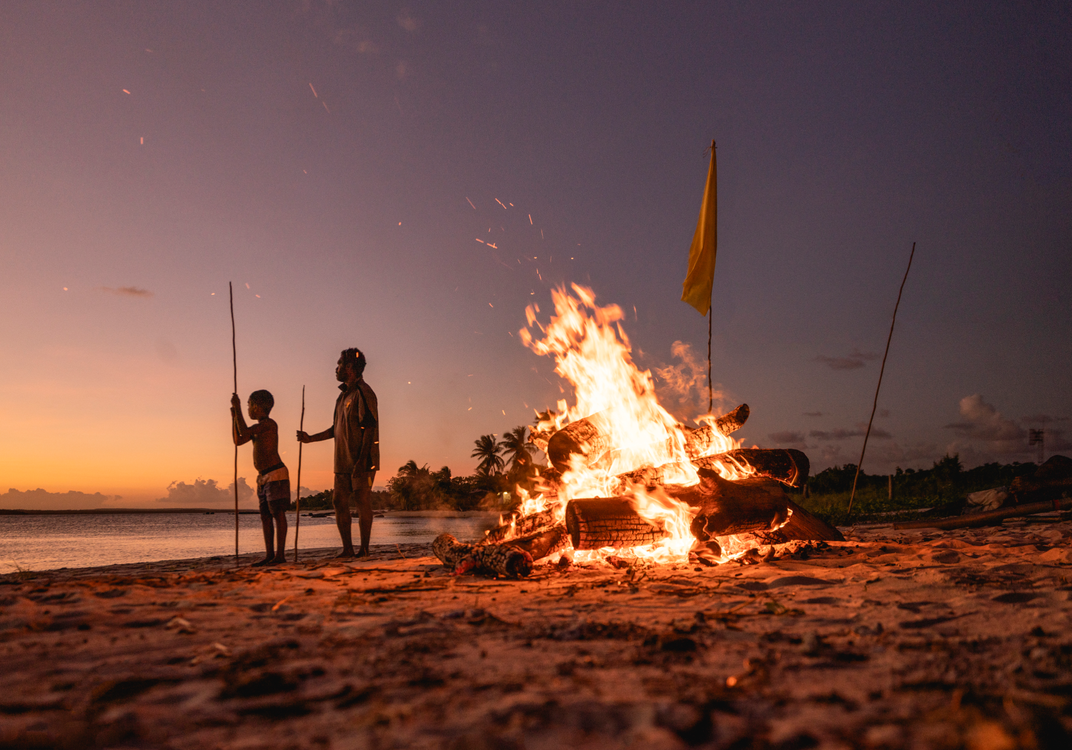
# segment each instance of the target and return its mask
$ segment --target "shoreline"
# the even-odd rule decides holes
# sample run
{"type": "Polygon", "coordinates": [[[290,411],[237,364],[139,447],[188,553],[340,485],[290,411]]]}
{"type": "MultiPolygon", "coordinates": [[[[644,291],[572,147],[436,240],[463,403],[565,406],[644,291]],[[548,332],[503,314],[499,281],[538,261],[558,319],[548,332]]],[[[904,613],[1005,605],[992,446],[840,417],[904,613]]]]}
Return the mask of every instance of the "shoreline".
{"type": "MultiPolygon", "coordinates": [[[[195,508],[104,508],[82,509],[0,509],[0,516],[70,515],[149,514],[171,513],[176,514],[233,514],[235,509],[195,508]]],[[[409,517],[436,517],[441,518],[460,517],[478,517],[486,515],[500,515],[507,511],[477,510],[466,511],[448,510],[434,510],[400,511],[385,509],[374,509],[374,513],[378,516],[409,517]]],[[[238,509],[240,515],[259,515],[259,509],[238,509]]],[[[333,513],[331,509],[300,511],[304,513],[333,513]]],[[[296,512],[288,509],[288,513],[296,512]]]]}

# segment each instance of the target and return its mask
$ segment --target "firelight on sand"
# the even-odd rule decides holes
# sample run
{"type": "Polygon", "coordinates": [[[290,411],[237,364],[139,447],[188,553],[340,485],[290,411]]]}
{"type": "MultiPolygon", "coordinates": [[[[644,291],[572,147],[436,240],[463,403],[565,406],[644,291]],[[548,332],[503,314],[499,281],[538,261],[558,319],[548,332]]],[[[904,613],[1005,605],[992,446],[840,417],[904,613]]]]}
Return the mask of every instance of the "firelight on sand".
{"type": "MultiPolygon", "coordinates": [[[[584,455],[570,455],[568,468],[561,473],[557,494],[531,496],[519,487],[522,516],[553,508],[557,519],[562,521],[568,501],[577,498],[626,497],[646,520],[665,529],[670,536],[651,545],[625,551],[606,548],[595,551],[577,551],[578,559],[599,559],[622,552],[662,562],[684,561],[695,541],[689,526],[695,512],[657,487],[634,481],[621,487],[621,475],[646,469],[657,470],[664,483],[687,487],[701,481],[692,460],[740,448],[740,442],[713,429],[711,437],[699,450],[686,439],[687,429],[659,404],[650,371],[640,371],[632,360],[629,340],[620,322],[625,316],[618,305],[598,306],[593,290],[573,284],[571,292],[562,287],[551,292],[555,311],[546,327],[536,320],[540,309],[535,303],[526,309],[527,327],[519,331],[523,343],[538,354],[555,356],[556,372],[573,386],[575,403],[559,400],[556,409],[539,415],[531,440],[546,453],[550,436],[582,418],[592,425],[601,437],[584,455]]],[[[753,473],[749,466],[719,462],[713,467],[725,480],[743,479],[753,473]]],[[[700,415],[695,421],[714,427],[715,415],[700,415]]],[[[726,560],[740,553],[726,551],[726,560]]]]}

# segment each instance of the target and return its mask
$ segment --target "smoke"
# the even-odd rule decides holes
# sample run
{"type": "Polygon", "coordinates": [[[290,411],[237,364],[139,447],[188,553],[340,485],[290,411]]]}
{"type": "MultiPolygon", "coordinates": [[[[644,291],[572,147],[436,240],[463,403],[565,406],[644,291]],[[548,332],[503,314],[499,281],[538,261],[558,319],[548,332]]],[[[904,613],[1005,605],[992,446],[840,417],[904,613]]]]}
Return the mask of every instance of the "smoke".
{"type": "MultiPolygon", "coordinates": [[[[157,499],[157,502],[169,505],[203,507],[233,507],[235,487],[233,482],[225,488],[219,486],[215,479],[204,480],[198,477],[191,485],[181,481],[174,481],[167,487],[167,497],[157,499]]],[[[238,492],[240,504],[249,501],[253,496],[253,490],[247,483],[245,477],[238,477],[238,492]]]]}
{"type": "MultiPolygon", "coordinates": [[[[682,422],[707,413],[708,393],[706,360],[695,357],[690,345],[681,341],[675,341],[670,349],[672,357],[681,361],[666,366],[653,368],[660,383],[658,393],[660,405],[682,422]]],[[[726,396],[717,388],[714,392],[714,402],[720,406],[726,396]]]]}

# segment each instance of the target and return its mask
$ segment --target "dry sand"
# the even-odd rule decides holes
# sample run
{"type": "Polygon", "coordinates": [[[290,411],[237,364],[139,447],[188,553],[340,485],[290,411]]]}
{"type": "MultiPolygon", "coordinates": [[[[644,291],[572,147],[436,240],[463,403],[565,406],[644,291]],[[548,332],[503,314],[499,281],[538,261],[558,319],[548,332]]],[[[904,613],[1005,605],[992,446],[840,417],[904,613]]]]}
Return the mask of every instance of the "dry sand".
{"type": "Polygon", "coordinates": [[[8,575],[0,579],[0,747],[323,748],[462,748],[903,747],[992,749],[1072,746],[1071,522],[1067,517],[1008,522],[1003,527],[951,532],[899,532],[887,527],[847,530],[848,543],[784,545],[771,561],[715,567],[687,565],[616,569],[606,566],[540,567],[522,582],[450,576],[421,544],[377,552],[373,560],[340,564],[321,551],[277,569],[234,568],[230,558],[8,575]]]}

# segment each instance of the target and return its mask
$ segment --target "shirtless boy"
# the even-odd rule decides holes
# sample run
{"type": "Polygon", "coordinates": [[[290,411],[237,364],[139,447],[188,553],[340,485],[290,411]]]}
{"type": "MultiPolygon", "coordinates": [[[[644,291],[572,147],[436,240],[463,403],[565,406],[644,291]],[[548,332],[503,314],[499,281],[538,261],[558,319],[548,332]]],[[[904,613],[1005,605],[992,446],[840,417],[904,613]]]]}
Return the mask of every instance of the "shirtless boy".
{"type": "Polygon", "coordinates": [[[257,482],[257,494],[267,556],[253,566],[262,566],[285,562],[285,544],[287,533],[286,511],[290,502],[289,472],[278,454],[278,426],[268,415],[274,405],[274,397],[266,390],[258,390],[251,394],[248,401],[249,418],[257,423],[247,427],[241,411],[241,402],[237,394],[232,395],[231,403],[233,438],[236,445],[242,445],[253,440],[253,464],[258,473],[257,482]]]}

